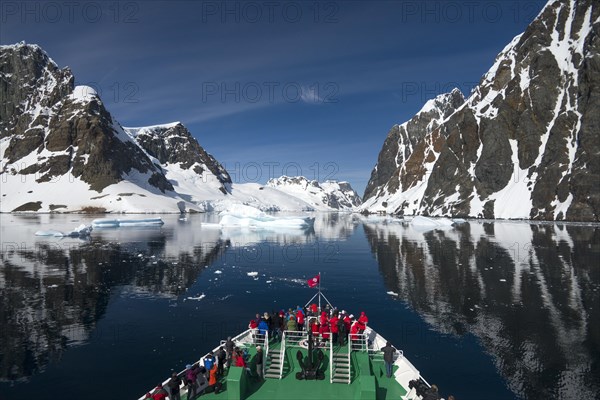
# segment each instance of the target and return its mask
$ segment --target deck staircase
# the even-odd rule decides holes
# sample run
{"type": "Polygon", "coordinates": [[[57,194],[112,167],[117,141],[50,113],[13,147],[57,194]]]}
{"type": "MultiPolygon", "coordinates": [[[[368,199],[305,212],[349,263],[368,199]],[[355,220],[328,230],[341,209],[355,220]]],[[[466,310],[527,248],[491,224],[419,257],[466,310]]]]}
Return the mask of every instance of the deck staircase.
{"type": "Polygon", "coordinates": [[[340,383],[349,384],[351,381],[350,360],[349,355],[346,350],[345,354],[341,352],[332,354],[332,360],[331,383],[340,383]]]}
{"type": "Polygon", "coordinates": [[[266,364],[265,379],[281,379],[282,373],[281,364],[285,361],[281,358],[283,357],[281,348],[277,349],[271,348],[267,358],[266,364]]]}

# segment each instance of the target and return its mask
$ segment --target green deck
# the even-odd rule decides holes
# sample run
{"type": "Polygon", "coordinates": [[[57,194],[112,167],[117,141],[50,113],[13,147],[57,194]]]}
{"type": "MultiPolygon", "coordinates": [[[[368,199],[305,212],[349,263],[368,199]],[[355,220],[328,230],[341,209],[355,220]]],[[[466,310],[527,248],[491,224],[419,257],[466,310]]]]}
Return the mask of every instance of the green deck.
{"type": "MultiPolygon", "coordinates": [[[[381,356],[369,357],[366,352],[351,352],[352,371],[350,384],[338,383],[330,383],[329,356],[329,349],[323,351],[325,355],[321,369],[325,375],[325,380],[296,380],[296,372],[302,371],[295,356],[299,349],[306,358],[307,350],[299,348],[287,348],[285,360],[284,374],[282,379],[267,378],[259,383],[255,375],[254,355],[256,351],[254,346],[249,346],[251,357],[248,365],[253,375],[249,375],[239,367],[232,367],[220,381],[223,385],[223,391],[218,394],[210,393],[199,397],[210,396],[230,400],[246,400],[317,399],[321,400],[326,399],[397,399],[406,394],[406,390],[393,378],[386,378],[385,373],[385,366],[381,356]]],[[[345,346],[341,348],[334,348],[334,353],[342,352],[347,354],[348,348],[345,346]]],[[[270,349],[279,349],[279,342],[270,342],[270,349]]],[[[187,400],[185,395],[182,399],[187,400]]]]}

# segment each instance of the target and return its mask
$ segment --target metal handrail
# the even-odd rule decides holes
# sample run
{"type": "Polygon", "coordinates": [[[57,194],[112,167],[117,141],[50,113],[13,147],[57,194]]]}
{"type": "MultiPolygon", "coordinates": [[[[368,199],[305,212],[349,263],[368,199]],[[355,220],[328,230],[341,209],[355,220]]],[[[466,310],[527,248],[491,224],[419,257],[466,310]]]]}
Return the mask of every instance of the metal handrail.
{"type": "Polygon", "coordinates": [[[363,333],[361,334],[349,334],[350,347],[352,351],[363,351],[368,350],[367,342],[367,338],[365,334],[363,333]]]}
{"type": "Polygon", "coordinates": [[[351,368],[351,352],[349,348],[348,353],[348,384],[352,383],[351,382],[351,375],[352,377],[351,368]]]}
{"type": "Polygon", "coordinates": [[[334,358],[332,334],[329,338],[330,350],[330,383],[333,383],[333,377],[335,373],[334,368],[333,358],[334,358]]]}
{"type": "Polygon", "coordinates": [[[280,351],[280,368],[279,379],[282,379],[283,372],[283,368],[286,351],[285,349],[286,345],[286,335],[285,330],[282,334],[282,337],[280,351]]]}
{"type": "Polygon", "coordinates": [[[268,329],[265,333],[264,353],[263,357],[262,372],[262,376],[264,377],[266,369],[266,363],[268,359],[269,349],[269,334],[268,329]]]}
{"type": "Polygon", "coordinates": [[[287,330],[283,332],[285,333],[283,334],[287,334],[288,340],[288,341],[292,343],[288,345],[291,347],[298,346],[301,340],[306,338],[307,334],[301,331],[293,331],[287,330]]]}

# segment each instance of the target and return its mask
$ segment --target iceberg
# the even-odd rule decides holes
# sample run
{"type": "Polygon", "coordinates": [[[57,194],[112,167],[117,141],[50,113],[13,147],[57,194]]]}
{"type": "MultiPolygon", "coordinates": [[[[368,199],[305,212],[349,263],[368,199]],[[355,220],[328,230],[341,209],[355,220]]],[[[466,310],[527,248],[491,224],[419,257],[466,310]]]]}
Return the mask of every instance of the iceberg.
{"type": "Polygon", "coordinates": [[[91,233],[94,227],[90,226],[86,226],[85,224],[82,224],[73,230],[69,232],[65,232],[54,230],[44,230],[36,231],[35,234],[37,236],[41,236],[64,237],[88,237],[91,233]]]}
{"type": "Polygon", "coordinates": [[[415,226],[426,227],[438,227],[451,226],[454,222],[447,218],[434,218],[436,219],[420,216],[416,216],[412,219],[411,224],[415,226]]]}
{"type": "Polygon", "coordinates": [[[164,221],[160,218],[131,219],[108,219],[105,218],[101,219],[96,219],[92,221],[92,226],[96,228],[103,228],[126,227],[153,226],[160,226],[164,224],[164,221]]]}
{"type": "Polygon", "coordinates": [[[220,213],[221,218],[218,224],[222,227],[235,227],[257,229],[295,228],[300,229],[309,228],[314,222],[314,218],[308,217],[278,217],[267,214],[256,208],[247,205],[235,204],[220,213]]]}
{"type": "Polygon", "coordinates": [[[454,222],[447,218],[431,218],[420,216],[415,216],[410,222],[410,226],[416,231],[423,232],[431,230],[445,230],[452,229],[454,222]]]}

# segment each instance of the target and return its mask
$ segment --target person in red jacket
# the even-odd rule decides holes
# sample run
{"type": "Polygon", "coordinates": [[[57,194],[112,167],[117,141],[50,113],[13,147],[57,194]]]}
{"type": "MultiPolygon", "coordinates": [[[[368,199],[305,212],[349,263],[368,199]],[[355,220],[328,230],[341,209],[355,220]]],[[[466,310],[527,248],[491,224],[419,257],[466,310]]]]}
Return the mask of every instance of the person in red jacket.
{"type": "Polygon", "coordinates": [[[322,326],[326,324],[327,324],[328,320],[327,314],[324,310],[321,314],[320,319],[320,325],[322,326]]]}
{"type": "Polygon", "coordinates": [[[310,306],[311,316],[318,316],[318,308],[316,304],[314,303],[313,302],[310,306]]]}
{"type": "Polygon", "coordinates": [[[368,321],[368,317],[366,315],[364,311],[362,311],[360,316],[358,320],[360,322],[364,325],[367,325],[368,321]]]}
{"type": "Polygon", "coordinates": [[[206,388],[206,393],[216,392],[215,391],[218,380],[217,375],[218,367],[215,363],[211,369],[210,368],[209,375],[209,385],[207,389],[206,388]]]}
{"type": "Polygon", "coordinates": [[[330,331],[328,322],[324,324],[321,324],[320,328],[320,332],[321,336],[323,339],[323,341],[328,341],[330,336],[330,331]]]}
{"type": "Polygon", "coordinates": [[[304,314],[300,308],[298,307],[297,311],[296,312],[296,319],[298,327],[298,331],[302,331],[304,327],[304,314]]]}
{"type": "Polygon", "coordinates": [[[354,317],[351,313],[350,315],[346,315],[343,320],[346,328],[346,333],[349,333],[351,329],[352,321],[353,317],[354,317]]]}
{"type": "Polygon", "coordinates": [[[156,392],[152,395],[152,399],[155,400],[163,400],[167,399],[168,395],[166,391],[163,387],[162,384],[159,383],[155,389],[156,392]]]}
{"type": "Polygon", "coordinates": [[[248,328],[252,330],[251,334],[253,339],[253,343],[255,341],[256,335],[258,332],[257,327],[258,329],[258,323],[255,319],[251,319],[249,323],[248,328]]]}
{"type": "Polygon", "coordinates": [[[254,319],[252,319],[249,323],[248,328],[251,329],[256,329],[258,328],[258,324],[256,320],[254,319]]]}
{"type": "Polygon", "coordinates": [[[315,339],[316,339],[319,337],[320,333],[320,326],[319,322],[315,319],[312,320],[311,328],[312,334],[315,339]]]}
{"type": "Polygon", "coordinates": [[[355,320],[352,324],[350,330],[350,335],[353,345],[358,342],[359,338],[358,337],[359,331],[359,327],[360,323],[359,322],[355,320]]]}
{"type": "Polygon", "coordinates": [[[338,326],[338,321],[339,319],[337,314],[334,314],[332,318],[331,318],[329,322],[330,326],[330,330],[332,335],[332,339],[335,344],[339,343],[338,342],[338,331],[339,333],[338,326]]]}

